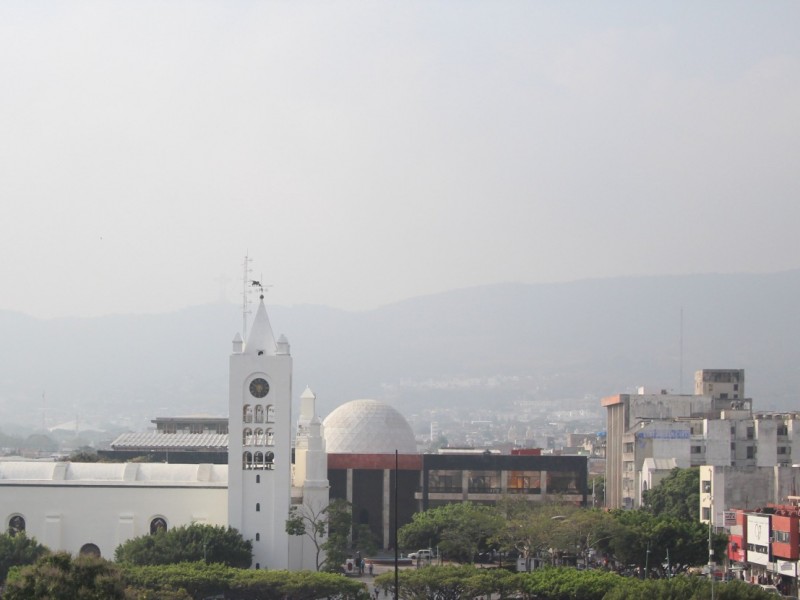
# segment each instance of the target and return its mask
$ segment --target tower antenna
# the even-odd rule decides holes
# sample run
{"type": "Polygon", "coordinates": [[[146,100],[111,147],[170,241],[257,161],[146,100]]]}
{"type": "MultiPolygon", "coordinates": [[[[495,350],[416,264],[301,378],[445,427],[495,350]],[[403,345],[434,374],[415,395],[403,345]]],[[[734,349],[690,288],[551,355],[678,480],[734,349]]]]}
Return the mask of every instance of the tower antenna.
{"type": "Polygon", "coordinates": [[[683,350],[684,342],[683,338],[684,332],[684,322],[683,307],[681,307],[680,312],[680,337],[679,342],[680,346],[679,351],[679,394],[683,395],[683,350]]]}
{"type": "Polygon", "coordinates": [[[252,261],[246,253],[242,264],[243,270],[242,280],[243,284],[242,299],[242,313],[243,319],[242,338],[247,340],[247,323],[248,313],[250,315],[248,295],[248,285],[250,281],[249,275],[251,271],[250,264],[252,261]]]}

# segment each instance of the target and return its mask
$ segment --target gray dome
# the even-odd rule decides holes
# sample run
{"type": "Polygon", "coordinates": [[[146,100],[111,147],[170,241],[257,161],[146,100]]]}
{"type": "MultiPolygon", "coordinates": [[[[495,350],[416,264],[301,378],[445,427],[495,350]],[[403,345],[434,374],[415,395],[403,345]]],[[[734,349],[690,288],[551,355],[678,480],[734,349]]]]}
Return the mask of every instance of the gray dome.
{"type": "Polygon", "coordinates": [[[384,402],[366,399],[352,401],[340,406],[327,416],[323,423],[324,435],[328,454],[393,454],[396,450],[401,454],[417,454],[415,437],[409,424],[397,410],[384,402]]]}

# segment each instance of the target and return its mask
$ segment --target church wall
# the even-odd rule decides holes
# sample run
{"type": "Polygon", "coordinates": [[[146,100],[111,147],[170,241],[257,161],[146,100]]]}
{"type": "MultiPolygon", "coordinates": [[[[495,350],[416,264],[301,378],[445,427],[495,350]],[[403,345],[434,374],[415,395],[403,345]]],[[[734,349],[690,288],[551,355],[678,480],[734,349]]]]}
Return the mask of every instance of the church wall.
{"type": "Polygon", "coordinates": [[[96,544],[104,558],[113,558],[116,547],[127,539],[149,534],[151,521],[158,517],[165,519],[168,528],[196,523],[227,526],[227,485],[182,487],[119,485],[69,485],[2,483],[0,487],[0,517],[6,530],[11,516],[20,515],[25,519],[26,533],[53,550],[64,550],[77,555],[85,544],[96,544]]]}

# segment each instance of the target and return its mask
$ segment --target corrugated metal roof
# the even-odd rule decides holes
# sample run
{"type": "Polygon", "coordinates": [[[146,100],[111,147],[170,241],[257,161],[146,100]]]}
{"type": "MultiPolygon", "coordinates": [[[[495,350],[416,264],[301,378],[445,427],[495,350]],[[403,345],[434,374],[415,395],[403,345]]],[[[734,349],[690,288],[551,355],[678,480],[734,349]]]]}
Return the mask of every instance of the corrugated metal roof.
{"type": "Polygon", "coordinates": [[[174,449],[178,448],[185,449],[208,448],[227,450],[228,444],[228,434],[204,433],[200,434],[194,433],[174,433],[174,434],[150,431],[142,433],[128,433],[120,435],[111,445],[113,449],[141,449],[145,450],[156,449],[174,449]]]}

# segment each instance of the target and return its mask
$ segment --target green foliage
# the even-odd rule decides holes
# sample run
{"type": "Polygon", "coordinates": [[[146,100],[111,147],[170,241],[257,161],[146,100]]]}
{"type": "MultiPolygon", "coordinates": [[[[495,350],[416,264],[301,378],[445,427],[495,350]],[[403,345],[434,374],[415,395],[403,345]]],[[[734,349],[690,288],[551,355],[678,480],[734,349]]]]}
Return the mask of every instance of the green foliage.
{"type": "MultiPolygon", "coordinates": [[[[603,600],[640,600],[644,598],[651,600],[711,600],[711,584],[706,578],[678,576],[670,579],[642,580],[631,578],[623,578],[622,583],[609,591],[603,600]]],[[[714,597],[718,600],[772,600],[777,597],[757,587],[740,581],[714,584],[714,597]]]]}
{"type": "Polygon", "coordinates": [[[72,453],[69,457],[69,462],[89,463],[93,463],[100,462],[100,459],[97,453],[91,450],[82,450],[84,449],[72,453]]]}
{"type": "Polygon", "coordinates": [[[115,558],[118,562],[136,565],[159,565],[202,560],[209,563],[221,563],[233,567],[248,568],[252,561],[252,542],[243,539],[238,531],[220,526],[193,524],[128,540],[116,549],[115,558]]]}
{"type": "Polygon", "coordinates": [[[361,582],[339,575],[326,573],[257,570],[232,568],[221,564],[207,564],[200,562],[158,566],[124,566],[123,571],[126,581],[136,593],[137,600],[163,599],[169,594],[185,594],[186,598],[199,599],[221,595],[239,600],[282,600],[289,598],[300,600],[315,600],[321,598],[329,598],[343,600],[365,600],[366,593],[361,582]]]}
{"type": "Polygon", "coordinates": [[[610,572],[594,570],[580,571],[569,568],[542,568],[520,576],[520,591],[537,598],[546,598],[550,600],[572,600],[578,598],[582,600],[603,600],[607,593],[624,582],[625,578],[610,572]]]}
{"type": "Polygon", "coordinates": [[[4,582],[11,567],[34,564],[39,558],[48,552],[47,548],[37,542],[34,538],[30,538],[26,536],[25,532],[20,532],[14,535],[6,534],[0,534],[0,585],[4,582]]]}
{"type": "Polygon", "coordinates": [[[699,489],[700,483],[699,466],[690,468],[675,468],[656,486],[642,493],[642,508],[654,515],[671,517],[682,520],[699,521],[699,489]]]}
{"type": "Polygon", "coordinates": [[[324,565],[324,570],[337,573],[350,555],[350,537],[352,526],[352,505],[344,500],[338,499],[331,502],[326,509],[326,513],[328,524],[328,537],[322,545],[326,558],[324,565]]]}
{"type": "Polygon", "coordinates": [[[398,534],[399,544],[406,552],[422,548],[438,546],[444,555],[451,559],[461,562],[471,562],[476,553],[488,549],[489,539],[497,535],[503,524],[503,518],[496,508],[464,502],[451,504],[414,514],[410,523],[400,528],[398,534]]]}
{"type": "MultiPolygon", "coordinates": [[[[581,571],[571,568],[542,568],[529,573],[512,573],[499,569],[477,569],[472,566],[436,566],[400,571],[398,579],[399,586],[398,597],[404,600],[459,600],[463,598],[497,595],[501,598],[535,598],[546,600],[628,600],[711,600],[710,582],[702,577],[678,576],[668,579],[640,579],[621,576],[611,572],[596,570],[581,571]]],[[[738,581],[726,583],[715,583],[715,597],[719,600],[770,600],[775,597],[754,586],[738,581]]],[[[375,578],[375,585],[391,596],[394,589],[394,574],[389,572],[375,578]]]]}
{"type": "Polygon", "coordinates": [[[377,549],[374,538],[367,525],[353,525],[352,505],[343,499],[335,499],[322,509],[305,504],[291,507],[285,526],[288,535],[305,536],[314,544],[316,551],[316,569],[334,572],[338,572],[347,559],[352,555],[353,543],[357,543],[362,553],[369,555],[377,549]]]}
{"type": "MultiPolygon", "coordinates": [[[[621,510],[612,513],[616,524],[616,528],[606,547],[619,563],[628,565],[647,566],[663,574],[664,570],[661,565],[669,560],[670,565],[678,572],[685,571],[688,567],[705,564],[708,560],[708,527],[697,521],[681,520],[671,517],[656,516],[641,510],[627,511],[621,510]]],[[[723,555],[727,540],[725,535],[713,535],[712,546],[718,558],[723,555]]]]}
{"type": "Polygon", "coordinates": [[[327,514],[330,506],[320,509],[308,504],[291,507],[285,526],[287,534],[295,536],[306,536],[315,547],[315,570],[320,571],[324,564],[322,546],[327,535],[328,521],[327,514]]]}
{"type": "Polygon", "coordinates": [[[501,526],[489,539],[489,543],[496,545],[501,551],[506,552],[517,551],[521,557],[526,559],[541,556],[550,548],[556,545],[555,537],[558,521],[554,520],[577,511],[574,507],[552,504],[534,504],[522,498],[510,497],[504,499],[498,504],[497,509],[503,518],[501,526]]]}
{"type": "Polygon", "coordinates": [[[10,571],[3,596],[4,600],[123,600],[125,596],[125,584],[119,571],[115,565],[99,558],[84,556],[73,559],[69,554],[62,552],[43,556],[33,565],[25,567],[16,567],[10,571]]]}
{"type": "MultiPolygon", "coordinates": [[[[427,600],[433,598],[444,600],[457,600],[495,593],[499,593],[504,596],[514,593],[517,589],[516,581],[517,575],[504,570],[492,569],[478,569],[471,565],[448,565],[402,570],[398,577],[399,591],[398,595],[405,600],[427,600]]],[[[375,585],[390,595],[394,589],[394,573],[388,572],[375,578],[375,585]]]]}

